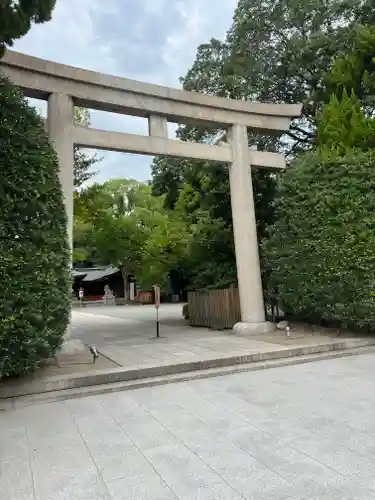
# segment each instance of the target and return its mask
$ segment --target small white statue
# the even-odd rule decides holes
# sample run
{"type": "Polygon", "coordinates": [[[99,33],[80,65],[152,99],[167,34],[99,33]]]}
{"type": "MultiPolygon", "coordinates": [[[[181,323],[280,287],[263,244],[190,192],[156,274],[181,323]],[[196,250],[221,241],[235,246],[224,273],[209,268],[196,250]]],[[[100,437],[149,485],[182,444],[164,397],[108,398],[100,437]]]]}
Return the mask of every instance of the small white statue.
{"type": "Polygon", "coordinates": [[[115,296],[111,289],[110,289],[109,285],[105,285],[104,290],[103,305],[115,305],[115,296]]]}

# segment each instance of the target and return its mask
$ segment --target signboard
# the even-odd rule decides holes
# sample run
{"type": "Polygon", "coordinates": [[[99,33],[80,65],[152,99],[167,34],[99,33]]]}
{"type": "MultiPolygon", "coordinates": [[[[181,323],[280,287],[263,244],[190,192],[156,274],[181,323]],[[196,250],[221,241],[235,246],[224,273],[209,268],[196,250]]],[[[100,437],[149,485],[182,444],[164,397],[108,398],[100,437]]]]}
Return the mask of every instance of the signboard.
{"type": "Polygon", "coordinates": [[[154,302],[156,309],[159,309],[160,305],[160,287],[158,285],[154,285],[154,302]]]}
{"type": "Polygon", "coordinates": [[[84,296],[84,292],[83,288],[80,288],[79,291],[79,298],[82,300],[84,296]]]}

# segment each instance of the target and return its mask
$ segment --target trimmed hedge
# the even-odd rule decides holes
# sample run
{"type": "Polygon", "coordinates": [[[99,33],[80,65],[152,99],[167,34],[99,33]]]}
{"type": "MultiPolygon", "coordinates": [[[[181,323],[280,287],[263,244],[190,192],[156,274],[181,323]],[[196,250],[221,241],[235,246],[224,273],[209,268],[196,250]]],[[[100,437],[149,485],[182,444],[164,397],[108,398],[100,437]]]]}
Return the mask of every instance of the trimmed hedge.
{"type": "Polygon", "coordinates": [[[281,307],[286,313],[313,323],[325,324],[370,331],[375,329],[375,306],[372,289],[375,278],[375,152],[362,152],[352,151],[341,157],[320,153],[306,153],[289,168],[282,178],[276,209],[276,223],[270,234],[270,238],[262,245],[266,266],[268,297],[276,288],[281,307]]]}
{"type": "Polygon", "coordinates": [[[25,374],[35,369],[43,358],[51,356],[60,345],[69,320],[71,281],[69,270],[69,248],[67,238],[67,224],[58,172],[57,157],[50,144],[41,119],[35,110],[31,108],[21,94],[1,73],[0,75],[0,298],[0,378],[25,374]]]}

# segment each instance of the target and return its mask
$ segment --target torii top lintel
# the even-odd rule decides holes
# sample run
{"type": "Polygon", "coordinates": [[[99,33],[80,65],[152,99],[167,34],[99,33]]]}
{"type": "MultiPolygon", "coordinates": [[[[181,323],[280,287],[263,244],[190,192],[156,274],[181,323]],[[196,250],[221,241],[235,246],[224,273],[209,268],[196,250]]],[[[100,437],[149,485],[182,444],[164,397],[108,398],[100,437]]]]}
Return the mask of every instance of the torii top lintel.
{"type": "Polygon", "coordinates": [[[281,133],[288,130],[292,119],[300,116],[302,106],[298,104],[275,104],[253,103],[243,101],[204,95],[196,92],[189,92],[100,73],[58,63],[8,50],[0,63],[0,69],[23,90],[26,96],[47,100],[51,93],[62,93],[72,97],[75,105],[89,108],[147,118],[151,115],[159,115],[174,123],[207,125],[225,129],[236,123],[266,134],[281,133]]]}

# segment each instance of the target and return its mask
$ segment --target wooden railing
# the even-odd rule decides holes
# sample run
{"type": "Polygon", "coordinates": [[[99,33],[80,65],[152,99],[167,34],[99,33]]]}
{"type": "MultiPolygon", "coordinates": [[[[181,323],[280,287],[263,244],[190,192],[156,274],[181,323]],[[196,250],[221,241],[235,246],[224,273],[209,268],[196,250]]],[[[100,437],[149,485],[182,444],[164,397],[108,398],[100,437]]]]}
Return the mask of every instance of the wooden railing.
{"type": "Polygon", "coordinates": [[[193,326],[208,327],[216,329],[231,329],[241,319],[240,312],[240,306],[238,289],[234,287],[218,290],[188,292],[189,325],[193,326]]]}

